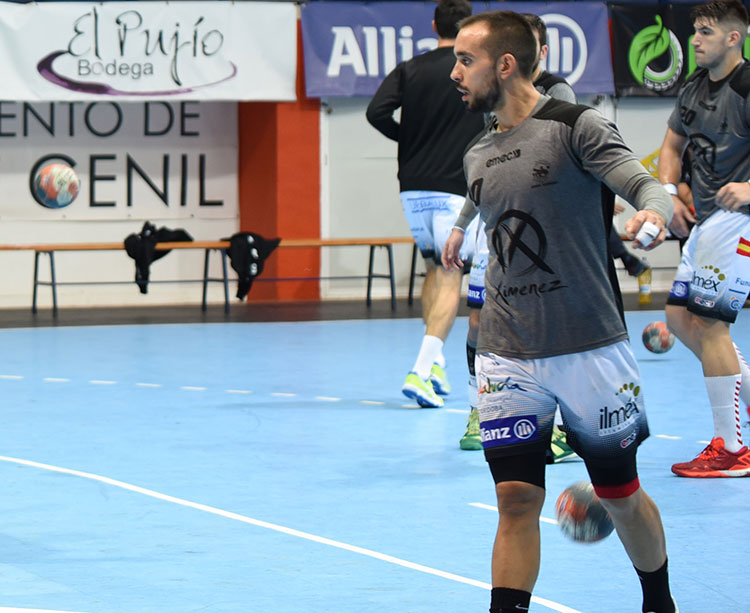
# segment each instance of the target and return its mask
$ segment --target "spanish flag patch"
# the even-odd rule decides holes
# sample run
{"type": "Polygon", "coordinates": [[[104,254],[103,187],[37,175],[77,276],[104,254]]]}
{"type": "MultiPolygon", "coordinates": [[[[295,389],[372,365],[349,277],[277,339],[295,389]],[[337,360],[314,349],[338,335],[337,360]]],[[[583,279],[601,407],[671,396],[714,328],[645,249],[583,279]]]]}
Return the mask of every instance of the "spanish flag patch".
{"type": "Polygon", "coordinates": [[[737,250],[737,254],[748,257],[750,257],[750,241],[746,240],[747,239],[741,237],[738,246],[737,250]]]}

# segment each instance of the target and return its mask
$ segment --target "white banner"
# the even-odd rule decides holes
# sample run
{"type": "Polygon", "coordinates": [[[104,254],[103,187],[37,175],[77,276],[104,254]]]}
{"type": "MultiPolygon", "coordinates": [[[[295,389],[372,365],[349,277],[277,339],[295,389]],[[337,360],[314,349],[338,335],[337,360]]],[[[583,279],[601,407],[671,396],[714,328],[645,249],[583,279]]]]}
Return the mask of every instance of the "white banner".
{"type": "Polygon", "coordinates": [[[236,103],[183,101],[177,102],[152,101],[137,103],[101,102],[0,102],[0,220],[43,221],[74,220],[236,219],[238,215],[238,185],[237,180],[238,148],[236,103]],[[52,163],[62,163],[73,167],[81,184],[73,202],[45,204],[36,189],[35,178],[40,170],[52,163]]]}
{"type": "Polygon", "coordinates": [[[289,101],[295,99],[296,53],[297,40],[296,7],[288,2],[110,2],[106,3],[66,2],[19,4],[0,1],[0,73],[2,77],[2,98],[10,100],[84,100],[101,99],[134,100],[159,99],[289,101]]]}

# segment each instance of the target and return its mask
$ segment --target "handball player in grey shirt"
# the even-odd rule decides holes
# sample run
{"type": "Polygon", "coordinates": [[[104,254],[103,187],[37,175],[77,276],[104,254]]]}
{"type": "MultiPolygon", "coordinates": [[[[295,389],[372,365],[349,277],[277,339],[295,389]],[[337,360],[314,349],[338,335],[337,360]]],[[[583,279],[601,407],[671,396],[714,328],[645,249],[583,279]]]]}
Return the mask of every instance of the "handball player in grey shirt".
{"type": "Polygon", "coordinates": [[[750,65],[742,59],[742,51],[748,28],[748,16],[744,6],[735,0],[718,0],[692,8],[695,33],[692,42],[698,67],[680,89],[659,156],[659,178],[674,197],[675,213],[671,228],[678,237],[688,235],[687,222],[696,221],[683,248],[682,256],[666,306],[667,323],[678,338],[700,359],[714,424],[714,434],[709,444],[694,460],[673,464],[672,471],[681,477],[742,477],[750,475],[750,453],[742,438],[739,399],[750,405],[750,370],[730,337],[730,327],[745,303],[750,287],[750,145],[750,65]],[[689,142],[693,150],[691,181],[695,218],[676,196],[683,153],[689,142]]]}
{"type": "Polygon", "coordinates": [[[492,559],[491,613],[527,610],[540,565],[539,517],[545,496],[545,452],[550,439],[555,408],[558,402],[568,430],[568,442],[583,460],[598,496],[612,517],[619,536],[641,580],[644,613],[673,613],[677,610],[669,589],[665,537],[658,509],[637,481],[636,450],[648,431],[638,369],[628,341],[614,268],[606,246],[614,207],[609,188],[639,209],[625,228],[633,238],[648,221],[653,231],[650,246],[662,243],[673,208],[669,196],[626,147],[614,125],[593,109],[549,98],[535,90],[530,77],[538,49],[531,27],[521,15],[506,10],[475,15],[462,21],[454,50],[457,60],[451,75],[470,111],[493,112],[498,121],[469,146],[463,159],[470,197],[442,253],[445,267],[462,267],[459,255],[467,222],[477,209],[486,227],[490,258],[487,270],[485,303],[481,311],[477,363],[481,439],[495,484],[500,516],[492,559]]]}

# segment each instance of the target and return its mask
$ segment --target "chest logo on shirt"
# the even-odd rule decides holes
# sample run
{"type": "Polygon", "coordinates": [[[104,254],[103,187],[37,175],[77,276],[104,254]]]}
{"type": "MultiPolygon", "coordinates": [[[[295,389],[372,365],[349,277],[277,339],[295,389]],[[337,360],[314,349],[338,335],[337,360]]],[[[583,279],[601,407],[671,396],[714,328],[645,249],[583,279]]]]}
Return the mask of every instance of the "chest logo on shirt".
{"type": "Polygon", "coordinates": [[[688,136],[693,149],[694,158],[708,173],[712,179],[717,180],[715,164],[716,162],[716,153],[717,147],[715,142],[706,135],[699,133],[695,133],[688,136]]]}
{"type": "Polygon", "coordinates": [[[523,276],[537,268],[554,275],[553,269],[545,262],[548,245],[546,236],[541,226],[532,216],[525,212],[517,210],[509,210],[500,216],[492,233],[492,243],[503,271],[507,271],[514,263],[526,266],[516,273],[523,276]]]}
{"type": "Polygon", "coordinates": [[[534,188],[556,184],[558,180],[550,180],[550,172],[552,165],[548,160],[540,159],[534,162],[532,169],[532,183],[531,188],[534,188]]]}
{"type": "Polygon", "coordinates": [[[521,157],[521,149],[516,149],[495,157],[489,158],[486,162],[486,167],[489,168],[496,165],[501,164],[507,161],[521,157]]]}

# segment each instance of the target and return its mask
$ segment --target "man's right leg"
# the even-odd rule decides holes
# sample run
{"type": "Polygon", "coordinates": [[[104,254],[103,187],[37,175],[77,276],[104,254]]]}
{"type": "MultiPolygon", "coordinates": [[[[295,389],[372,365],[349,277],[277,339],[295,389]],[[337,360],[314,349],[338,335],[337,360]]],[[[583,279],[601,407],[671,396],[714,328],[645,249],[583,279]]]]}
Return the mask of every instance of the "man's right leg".
{"type": "Polygon", "coordinates": [[[546,491],[540,486],[520,481],[506,481],[496,484],[496,489],[499,518],[492,556],[492,588],[490,613],[516,613],[529,605],[532,591],[538,576],[540,564],[540,536],[539,519],[546,491]]]}

